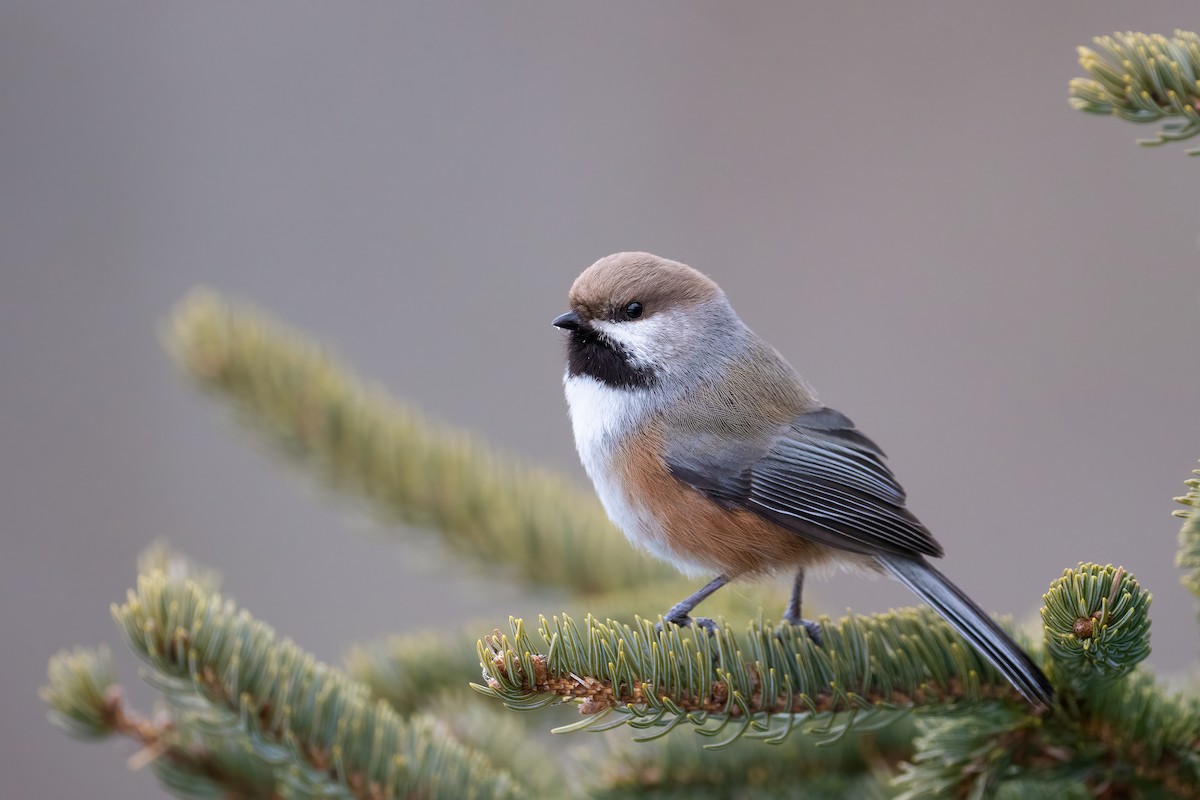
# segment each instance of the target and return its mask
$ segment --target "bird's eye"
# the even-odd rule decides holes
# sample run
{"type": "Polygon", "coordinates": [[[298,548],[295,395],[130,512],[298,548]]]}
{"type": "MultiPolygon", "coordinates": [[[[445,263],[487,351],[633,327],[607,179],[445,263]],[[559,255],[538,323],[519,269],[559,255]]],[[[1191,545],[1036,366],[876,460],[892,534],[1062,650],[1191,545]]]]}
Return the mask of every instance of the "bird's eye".
{"type": "Polygon", "coordinates": [[[643,314],[644,308],[640,302],[634,301],[626,305],[624,309],[624,314],[627,319],[637,319],[643,314]]]}

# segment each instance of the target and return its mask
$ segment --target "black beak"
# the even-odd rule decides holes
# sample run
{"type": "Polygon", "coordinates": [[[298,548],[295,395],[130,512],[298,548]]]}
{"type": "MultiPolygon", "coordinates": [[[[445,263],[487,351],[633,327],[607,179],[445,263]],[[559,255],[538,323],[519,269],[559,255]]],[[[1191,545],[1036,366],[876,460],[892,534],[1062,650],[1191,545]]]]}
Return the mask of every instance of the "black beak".
{"type": "Polygon", "coordinates": [[[575,311],[569,311],[560,315],[553,319],[552,325],[559,328],[572,331],[577,330],[583,327],[583,322],[579,316],[575,311]]]}

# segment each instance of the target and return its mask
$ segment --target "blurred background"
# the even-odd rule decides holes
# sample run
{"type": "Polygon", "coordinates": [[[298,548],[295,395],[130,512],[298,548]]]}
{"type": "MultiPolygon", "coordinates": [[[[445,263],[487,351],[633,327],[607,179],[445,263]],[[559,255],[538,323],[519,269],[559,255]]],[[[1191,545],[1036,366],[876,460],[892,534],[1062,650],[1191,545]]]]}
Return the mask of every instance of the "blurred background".
{"type": "MultiPolygon", "coordinates": [[[[1185,670],[1197,652],[1194,603],[1177,581],[1173,501],[1200,454],[1200,295],[1197,206],[1200,166],[1179,148],[1138,149],[1136,126],[1070,111],[1066,99],[1079,45],[1117,29],[1167,33],[1197,25],[1194,2],[719,4],[446,3],[418,4],[59,2],[8,0],[0,11],[0,623],[3,651],[0,769],[11,797],[162,797],[153,778],[126,771],[129,744],[77,745],[46,724],[37,695],[47,657],[64,645],[111,643],[124,685],[139,684],[107,610],[134,580],[136,553],[158,536],[223,572],[227,593],[323,659],[337,662],[352,641],[454,621],[556,611],[555,603],[439,557],[436,545],[398,545],[370,535],[370,523],[271,461],[178,377],[159,346],[158,329],[174,303],[198,283],[255,302],[328,343],[361,373],[440,417],[581,480],[561,392],[561,335],[550,326],[576,273],[611,251],[643,248],[691,264],[719,281],[743,317],[887,450],[917,512],[948,550],[942,568],[987,608],[1032,621],[1049,582],[1080,559],[1124,565],[1155,593],[1152,665],[1165,674],[1185,670]]],[[[898,585],[847,576],[811,585],[809,611],[866,613],[912,602],[898,585]]]]}

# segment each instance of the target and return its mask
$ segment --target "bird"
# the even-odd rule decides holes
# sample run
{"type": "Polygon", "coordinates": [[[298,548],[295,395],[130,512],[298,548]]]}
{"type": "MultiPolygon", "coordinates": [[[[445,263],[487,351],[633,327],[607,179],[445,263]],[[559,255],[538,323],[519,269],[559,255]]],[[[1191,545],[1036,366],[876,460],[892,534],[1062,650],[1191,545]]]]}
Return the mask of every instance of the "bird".
{"type": "Polygon", "coordinates": [[[843,569],[890,574],[932,607],[1034,706],[1050,707],[1054,689],[1041,670],[992,618],[928,561],[943,556],[943,548],[906,506],[906,494],[885,461],[884,452],[842,413],[822,404],[811,387],[776,349],[746,327],[717,283],[685,264],[644,252],[620,252],[601,258],[577,276],[568,294],[569,309],[551,322],[567,333],[564,388],[578,455],[609,518],[632,543],[690,576],[715,575],[710,582],[663,614],[665,622],[716,628],[710,620],[690,617],[697,604],[732,580],[790,573],[794,580],[783,620],[806,631],[820,645],[820,627],[801,616],[805,573],[843,569]]]}

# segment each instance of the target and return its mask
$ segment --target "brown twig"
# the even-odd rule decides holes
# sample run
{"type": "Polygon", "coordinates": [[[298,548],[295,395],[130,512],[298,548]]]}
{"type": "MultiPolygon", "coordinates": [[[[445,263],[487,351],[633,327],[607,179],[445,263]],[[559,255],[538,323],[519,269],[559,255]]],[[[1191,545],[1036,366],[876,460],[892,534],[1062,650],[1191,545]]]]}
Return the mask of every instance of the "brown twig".
{"type": "Polygon", "coordinates": [[[139,770],[160,759],[164,759],[189,772],[206,777],[224,788],[230,800],[279,800],[280,796],[273,791],[265,795],[257,788],[227,773],[211,753],[200,747],[186,748],[170,741],[170,735],[176,728],[170,720],[153,721],[124,704],[124,692],[120,686],[114,685],[109,688],[104,702],[103,713],[113,732],[125,736],[140,744],[141,748],[128,759],[130,770],[139,770]]]}

